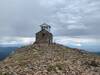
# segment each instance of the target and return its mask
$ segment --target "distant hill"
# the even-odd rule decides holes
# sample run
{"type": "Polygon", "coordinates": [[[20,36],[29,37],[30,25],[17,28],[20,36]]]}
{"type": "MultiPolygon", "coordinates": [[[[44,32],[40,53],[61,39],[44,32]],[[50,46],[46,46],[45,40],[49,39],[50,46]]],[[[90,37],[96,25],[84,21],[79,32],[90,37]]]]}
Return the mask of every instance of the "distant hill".
{"type": "Polygon", "coordinates": [[[15,53],[11,55],[6,59],[4,61],[0,62],[0,74],[3,75],[100,75],[100,56],[95,55],[79,49],[75,49],[67,47],[62,45],[56,44],[49,44],[51,45],[45,44],[36,44],[28,46],[27,46],[20,48],[17,49],[15,53]]]}
{"type": "Polygon", "coordinates": [[[100,56],[100,52],[93,52],[96,54],[100,56]]]}
{"type": "Polygon", "coordinates": [[[0,60],[2,60],[7,57],[10,53],[18,48],[19,47],[0,47],[0,60]]]}

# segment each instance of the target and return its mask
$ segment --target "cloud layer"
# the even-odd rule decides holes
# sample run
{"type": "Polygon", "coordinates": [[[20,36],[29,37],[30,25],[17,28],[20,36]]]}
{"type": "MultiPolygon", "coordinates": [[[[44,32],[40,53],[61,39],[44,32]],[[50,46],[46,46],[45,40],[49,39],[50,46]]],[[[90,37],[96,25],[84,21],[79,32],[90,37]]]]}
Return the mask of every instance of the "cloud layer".
{"type": "MultiPolygon", "coordinates": [[[[95,52],[99,51],[100,47],[100,39],[98,40],[91,38],[92,39],[88,38],[84,37],[85,38],[75,37],[75,38],[63,36],[58,36],[60,37],[54,37],[54,42],[65,45],[66,46],[68,46],[74,48],[78,48],[83,49],[89,51],[95,52]]],[[[33,44],[33,43],[35,40],[35,38],[31,37],[30,38],[26,37],[2,37],[0,40],[0,48],[1,46],[5,47],[6,46],[7,47],[8,46],[12,47],[13,45],[14,47],[17,46],[17,47],[20,46],[18,47],[26,45],[33,44]]]]}

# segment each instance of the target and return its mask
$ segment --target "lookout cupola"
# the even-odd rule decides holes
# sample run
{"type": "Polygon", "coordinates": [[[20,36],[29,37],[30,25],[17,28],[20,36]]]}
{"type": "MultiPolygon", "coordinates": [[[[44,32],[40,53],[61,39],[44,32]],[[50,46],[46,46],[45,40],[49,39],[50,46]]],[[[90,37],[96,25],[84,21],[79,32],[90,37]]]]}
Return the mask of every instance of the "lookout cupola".
{"type": "Polygon", "coordinates": [[[38,44],[45,44],[43,43],[49,44],[53,43],[53,36],[51,32],[50,31],[51,26],[45,23],[44,22],[41,26],[40,24],[41,30],[40,31],[36,33],[36,39],[35,43],[38,44]]]}
{"type": "Polygon", "coordinates": [[[40,24],[41,30],[47,30],[49,33],[50,31],[51,26],[45,23],[44,22],[41,26],[40,24]]]}

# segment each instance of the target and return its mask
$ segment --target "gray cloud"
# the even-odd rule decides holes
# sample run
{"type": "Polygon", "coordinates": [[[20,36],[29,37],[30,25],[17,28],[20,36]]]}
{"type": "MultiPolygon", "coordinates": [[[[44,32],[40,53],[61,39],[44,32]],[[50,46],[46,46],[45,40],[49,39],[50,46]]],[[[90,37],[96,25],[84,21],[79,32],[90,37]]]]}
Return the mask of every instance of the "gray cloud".
{"type": "Polygon", "coordinates": [[[45,22],[49,23],[52,27],[52,32],[56,35],[63,36],[61,35],[68,36],[89,36],[91,35],[95,37],[96,36],[100,36],[100,20],[100,1],[98,0],[33,0],[35,1],[31,0],[8,0],[10,1],[1,0],[0,3],[0,36],[28,36],[26,37],[34,36],[34,32],[35,34],[38,30],[39,32],[39,25],[44,22],[45,22]]]}

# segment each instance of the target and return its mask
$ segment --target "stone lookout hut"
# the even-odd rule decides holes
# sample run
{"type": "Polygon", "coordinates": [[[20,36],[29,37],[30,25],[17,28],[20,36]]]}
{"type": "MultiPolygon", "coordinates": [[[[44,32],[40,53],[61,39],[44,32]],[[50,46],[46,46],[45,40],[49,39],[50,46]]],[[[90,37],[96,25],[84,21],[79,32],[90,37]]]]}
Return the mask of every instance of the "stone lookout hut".
{"type": "Polygon", "coordinates": [[[40,24],[41,30],[40,31],[36,33],[36,39],[35,44],[49,44],[53,43],[53,36],[51,32],[50,34],[50,30],[51,26],[45,23],[44,22],[41,26],[40,24]]]}

